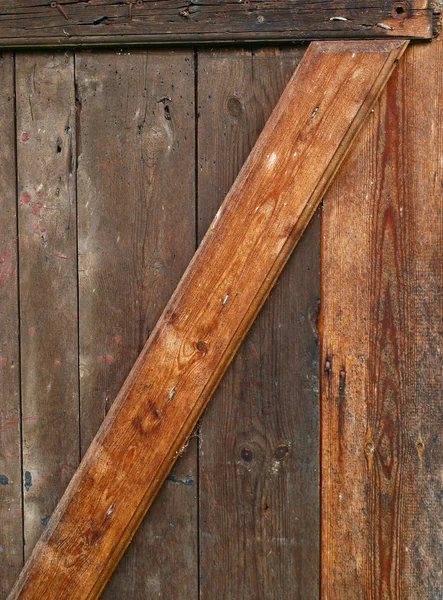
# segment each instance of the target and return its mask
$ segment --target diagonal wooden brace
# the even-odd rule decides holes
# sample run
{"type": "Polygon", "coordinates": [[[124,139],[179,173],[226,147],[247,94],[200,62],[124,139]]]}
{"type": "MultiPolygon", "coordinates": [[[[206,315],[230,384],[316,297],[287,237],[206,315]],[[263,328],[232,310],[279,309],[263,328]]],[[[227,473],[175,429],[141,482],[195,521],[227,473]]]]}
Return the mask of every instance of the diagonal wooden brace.
{"type": "Polygon", "coordinates": [[[65,493],[10,596],[10,600],[70,599],[83,600],[97,598],[126,548],[245,335],[313,214],[356,134],[408,43],[393,40],[366,42],[315,42],[311,44],[171,299],[65,493]]]}

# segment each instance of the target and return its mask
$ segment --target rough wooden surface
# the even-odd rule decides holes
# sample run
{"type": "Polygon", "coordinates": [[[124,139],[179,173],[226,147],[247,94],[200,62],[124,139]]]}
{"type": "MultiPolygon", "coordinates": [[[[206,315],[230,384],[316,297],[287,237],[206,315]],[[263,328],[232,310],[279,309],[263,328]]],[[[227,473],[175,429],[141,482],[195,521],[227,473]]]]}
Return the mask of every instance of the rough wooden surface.
{"type": "MultiPolygon", "coordinates": [[[[80,52],[76,58],[78,119],[80,123],[78,179],[79,219],[81,435],[83,453],[87,449],[193,254],[195,249],[194,130],[194,57],[192,51],[154,52],[133,50],[125,52],[80,52]]],[[[192,598],[197,596],[197,489],[195,441],[177,466],[151,508],[150,519],[143,523],[103,595],[108,598],[192,598]]]]}
{"type": "Polygon", "coordinates": [[[16,56],[18,205],[19,235],[22,413],[24,521],[25,557],[29,555],[77,467],[79,459],[78,414],[78,372],[76,227],[75,134],[74,85],[73,76],[74,63],[72,53],[58,54],[20,54],[16,56]]]}
{"type": "Polygon", "coordinates": [[[222,375],[313,214],[317,205],[360,126],[405,48],[405,42],[312,43],[286,89],[266,127],[161,317],[50,521],[10,598],[97,598],[115,567],[222,375]]]}
{"type": "Polygon", "coordinates": [[[441,156],[443,141],[443,41],[427,45],[414,45],[408,51],[360,135],[357,143],[324,201],[322,245],[323,360],[322,459],[323,485],[322,596],[325,600],[384,599],[435,600],[443,597],[441,548],[443,537],[441,500],[443,495],[441,426],[442,420],[442,366],[441,349],[443,313],[442,208],[443,174],[441,156]]]}
{"type": "MultiPolygon", "coordinates": [[[[239,350],[202,419],[200,427],[199,491],[200,505],[200,592],[202,598],[244,599],[297,598],[306,600],[318,598],[319,551],[318,452],[318,350],[316,324],[319,294],[319,220],[317,216],[306,231],[268,300],[239,350]]],[[[198,178],[199,202],[198,209],[200,238],[207,229],[301,57],[303,48],[289,50],[245,51],[200,51],[198,59],[199,165],[198,178]]]]}
{"type": "Polygon", "coordinates": [[[115,2],[115,0],[97,0],[91,3],[80,0],[66,0],[43,3],[39,0],[28,0],[24,3],[18,3],[14,0],[0,0],[0,46],[60,46],[122,44],[206,43],[210,42],[305,40],[339,38],[380,38],[392,36],[411,38],[430,38],[432,34],[432,14],[429,0],[415,0],[387,2],[383,0],[355,0],[351,2],[336,0],[321,3],[304,0],[247,0],[235,3],[228,0],[219,0],[180,2],[176,0],[115,2]]]}
{"type": "Polygon", "coordinates": [[[4,598],[11,588],[23,565],[22,532],[21,439],[19,332],[17,242],[16,180],[15,155],[14,101],[14,58],[12,54],[0,55],[0,112],[2,116],[0,120],[0,395],[1,399],[0,406],[0,597],[4,598]]]}

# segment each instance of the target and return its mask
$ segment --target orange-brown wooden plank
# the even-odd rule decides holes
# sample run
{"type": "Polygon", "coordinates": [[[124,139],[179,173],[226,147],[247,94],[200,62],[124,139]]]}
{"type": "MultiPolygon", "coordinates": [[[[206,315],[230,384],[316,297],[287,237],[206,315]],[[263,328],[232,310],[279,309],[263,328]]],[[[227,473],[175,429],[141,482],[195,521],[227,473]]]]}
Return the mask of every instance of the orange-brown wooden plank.
{"type": "Polygon", "coordinates": [[[324,600],[348,600],[436,600],[443,597],[442,556],[443,530],[442,507],[443,488],[442,411],[443,235],[442,205],[443,171],[441,159],[443,144],[443,40],[429,45],[414,45],[408,49],[399,69],[395,72],[325,199],[323,214],[322,262],[323,350],[323,397],[322,574],[324,600]]]}
{"type": "Polygon", "coordinates": [[[0,582],[0,599],[6,598],[23,565],[21,462],[21,434],[19,343],[17,244],[17,228],[14,107],[14,58],[11,52],[0,56],[0,204],[0,582]]]}
{"type": "Polygon", "coordinates": [[[405,42],[314,42],[306,53],[180,283],[162,315],[55,512],[37,547],[18,581],[11,598],[52,598],[91,599],[98,596],[156,494],[226,368],[307,224],[354,137],[405,48],[405,42]]]}

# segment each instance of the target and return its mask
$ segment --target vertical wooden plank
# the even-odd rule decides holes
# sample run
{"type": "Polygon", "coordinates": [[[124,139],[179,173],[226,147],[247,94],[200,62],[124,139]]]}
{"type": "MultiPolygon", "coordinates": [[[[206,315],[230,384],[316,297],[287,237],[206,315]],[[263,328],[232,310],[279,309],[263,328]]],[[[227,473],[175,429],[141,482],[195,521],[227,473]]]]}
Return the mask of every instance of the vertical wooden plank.
{"type": "Polygon", "coordinates": [[[78,465],[79,452],[78,429],[78,369],[76,223],[74,64],[72,52],[47,54],[18,54],[16,59],[17,121],[17,143],[19,211],[21,358],[23,428],[23,468],[25,556],[29,555],[78,465]]]}
{"type": "MultiPolygon", "coordinates": [[[[313,599],[318,597],[319,544],[318,499],[318,355],[316,318],[319,294],[319,219],[315,217],[295,251],[278,283],[239,351],[202,419],[200,434],[200,531],[201,595],[202,599],[223,598],[265,599],[282,597],[313,599]]],[[[302,47],[289,50],[237,50],[199,51],[198,91],[199,111],[199,148],[198,193],[199,237],[203,235],[259,134],[304,51],[302,47]]]]}
{"type": "Polygon", "coordinates": [[[0,54],[0,112],[2,116],[0,120],[0,334],[0,523],[0,598],[5,599],[21,569],[23,562],[22,529],[21,449],[20,418],[19,324],[18,317],[17,243],[16,177],[15,158],[14,85],[14,57],[12,53],[0,54]]]}
{"type": "Polygon", "coordinates": [[[441,501],[443,493],[441,428],[443,424],[441,343],[443,315],[443,234],[442,207],[443,171],[441,157],[443,142],[443,41],[410,47],[368,122],[325,200],[322,236],[323,374],[322,415],[323,478],[322,597],[326,599],[414,600],[443,598],[441,547],[443,540],[441,501]]]}
{"type": "MultiPolygon", "coordinates": [[[[77,54],[77,77],[80,132],[79,143],[79,229],[82,450],[86,450],[125,379],[195,250],[194,59],[192,50],[156,51],[131,50],[126,52],[81,53],[77,54]]],[[[102,595],[108,599],[191,598],[197,595],[197,521],[196,449],[195,442],[175,468],[102,595]]]]}

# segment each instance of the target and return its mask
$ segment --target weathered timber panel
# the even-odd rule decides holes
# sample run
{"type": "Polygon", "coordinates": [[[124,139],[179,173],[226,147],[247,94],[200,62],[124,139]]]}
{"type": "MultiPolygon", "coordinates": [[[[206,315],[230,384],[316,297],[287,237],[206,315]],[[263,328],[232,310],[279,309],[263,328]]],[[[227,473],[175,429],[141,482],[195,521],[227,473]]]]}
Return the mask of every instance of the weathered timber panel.
{"type": "Polygon", "coordinates": [[[72,53],[56,54],[20,54],[16,57],[17,71],[16,83],[17,97],[17,145],[21,346],[24,522],[25,557],[28,557],[78,465],[79,453],[78,420],[78,370],[76,225],[74,59],[72,53]]]}
{"type": "MultiPolygon", "coordinates": [[[[131,50],[126,52],[78,53],[76,59],[77,101],[79,128],[78,166],[81,386],[81,441],[83,453],[87,449],[195,250],[194,55],[190,50],[162,51],[131,50]]],[[[188,598],[197,597],[197,494],[196,451],[195,442],[180,461],[151,509],[150,517],[141,527],[103,595],[108,599],[188,598]]]]}
{"type": "Polygon", "coordinates": [[[406,47],[406,43],[397,41],[312,43],[285,90],[258,141],[148,340],[84,458],[12,592],[11,598],[61,598],[82,599],[98,597],[198,420],[202,411],[314,213],[318,203],[358,130],[406,47]]]}
{"type": "MultiPolygon", "coordinates": [[[[201,597],[207,600],[218,597],[226,599],[318,598],[319,549],[318,456],[318,355],[316,320],[319,292],[319,219],[315,218],[245,340],[202,419],[200,430],[200,525],[201,597]]],[[[301,48],[285,51],[200,51],[198,60],[199,150],[198,193],[199,237],[204,234],[302,55],[301,48]]]]}
{"type": "Polygon", "coordinates": [[[28,0],[24,3],[18,3],[14,0],[0,0],[0,46],[61,46],[119,44],[230,42],[300,40],[340,38],[377,38],[393,36],[412,38],[430,38],[432,34],[432,14],[429,0],[410,0],[403,2],[380,0],[334,0],[322,3],[303,0],[247,0],[234,3],[228,0],[188,1],[170,0],[117,2],[113,0],[98,0],[91,2],[72,0],[43,3],[39,0],[28,0]]]}
{"type": "Polygon", "coordinates": [[[441,500],[443,495],[442,407],[443,239],[442,199],[443,173],[441,158],[443,143],[443,41],[410,47],[365,127],[324,202],[322,244],[323,367],[322,404],[323,456],[322,565],[323,598],[347,600],[361,599],[436,600],[443,597],[442,557],[443,525],[441,500]]]}
{"type": "Polygon", "coordinates": [[[23,566],[22,525],[21,441],[20,379],[19,350],[19,332],[17,248],[16,176],[15,159],[14,96],[14,58],[12,54],[0,55],[0,256],[0,549],[0,597],[5,598],[23,566]]]}

